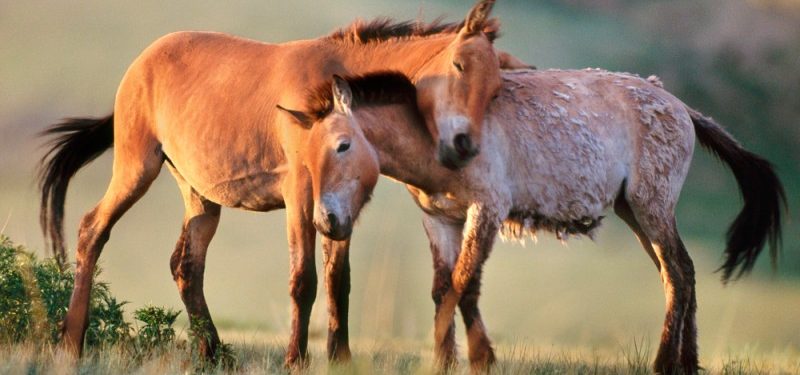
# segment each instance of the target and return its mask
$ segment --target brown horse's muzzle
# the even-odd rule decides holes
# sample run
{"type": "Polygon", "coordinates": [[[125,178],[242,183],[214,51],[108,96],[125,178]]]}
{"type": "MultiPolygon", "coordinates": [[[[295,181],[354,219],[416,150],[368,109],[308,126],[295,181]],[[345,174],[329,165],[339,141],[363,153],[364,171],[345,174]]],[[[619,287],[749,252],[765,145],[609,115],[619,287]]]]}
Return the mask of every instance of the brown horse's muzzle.
{"type": "Polygon", "coordinates": [[[318,231],[325,236],[333,240],[339,241],[347,239],[351,235],[353,226],[351,218],[349,216],[343,220],[339,219],[335,214],[328,214],[324,223],[314,222],[315,226],[318,231]]]}
{"type": "Polygon", "coordinates": [[[334,209],[323,204],[323,206],[318,208],[313,221],[315,227],[319,233],[333,240],[339,241],[346,239],[351,235],[353,227],[353,221],[351,215],[340,212],[341,210],[334,209]]]}

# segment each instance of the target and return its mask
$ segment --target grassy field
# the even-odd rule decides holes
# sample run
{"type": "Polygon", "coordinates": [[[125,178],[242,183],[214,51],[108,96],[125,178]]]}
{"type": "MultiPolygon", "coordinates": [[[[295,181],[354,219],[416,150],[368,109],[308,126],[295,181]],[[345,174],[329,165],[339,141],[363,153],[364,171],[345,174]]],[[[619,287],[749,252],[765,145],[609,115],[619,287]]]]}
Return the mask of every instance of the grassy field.
{"type": "MultiPolygon", "coordinates": [[[[725,229],[741,207],[732,174],[699,147],[678,208],[679,227],[697,267],[701,363],[715,373],[800,373],[800,220],[800,131],[796,124],[800,81],[778,73],[781,61],[800,61],[798,29],[789,14],[757,13],[758,23],[743,22],[755,1],[713,0],[627,1],[624,13],[563,5],[594,2],[573,0],[500,0],[495,8],[505,30],[497,45],[541,67],[578,68],[593,66],[662,76],[667,88],[708,114],[722,121],[743,144],[775,162],[788,191],[790,212],[796,217],[787,222],[784,253],[775,276],[763,258],[753,276],[723,288],[714,271],[720,263],[725,229]]],[[[0,1],[0,232],[33,250],[45,253],[38,225],[38,196],[34,184],[36,162],[43,152],[35,133],[62,117],[108,114],[121,75],[139,52],[157,37],[175,30],[197,29],[223,31],[271,42],[319,36],[355,18],[389,15],[402,19],[431,19],[440,14],[459,20],[469,7],[463,0],[402,2],[357,0],[320,4],[314,1],[272,2],[245,0],[229,3],[178,1],[111,2],[95,0],[78,3],[36,0],[21,2],[0,1]]],[[[502,373],[613,373],[642,371],[652,359],[664,316],[663,293],[657,272],[628,229],[616,218],[608,217],[596,242],[581,240],[563,245],[548,236],[526,246],[498,243],[486,267],[481,309],[501,360],[502,373]]],[[[371,372],[424,373],[430,369],[433,305],[430,299],[431,261],[419,214],[402,186],[382,179],[354,234],[352,253],[351,332],[356,357],[352,366],[328,369],[322,347],[327,326],[322,283],[312,317],[312,372],[371,372]]],[[[223,209],[221,224],[209,251],[205,287],[212,315],[238,356],[238,371],[254,373],[280,371],[284,347],[289,334],[288,259],[283,211],[265,214],[223,209]]],[[[148,303],[183,309],[167,265],[182,222],[183,206],[175,182],[164,172],[143,199],[117,224],[102,256],[103,276],[119,299],[128,301],[127,314],[148,303]]],[[[181,372],[192,368],[186,347],[136,363],[117,348],[93,353],[81,364],[83,373],[106,373],[118,368],[134,373],[181,372]]],[[[70,185],[65,223],[68,245],[74,247],[78,220],[101,196],[110,177],[109,153],[79,173],[70,185]]],[[[50,348],[31,345],[0,346],[0,373],[57,372],[63,363],[50,348]]],[[[185,337],[184,314],[177,324],[185,337]]],[[[463,350],[463,333],[459,325],[458,338],[463,350]]]]}
{"type": "MultiPolygon", "coordinates": [[[[209,373],[234,373],[255,374],[288,372],[283,366],[284,340],[252,331],[242,332],[222,332],[222,339],[232,344],[235,360],[226,366],[198,368],[185,344],[169,351],[133,360],[121,346],[89,351],[77,365],[81,374],[138,373],[184,373],[198,371],[209,373]]],[[[649,374],[651,343],[633,340],[629,343],[602,351],[573,348],[539,347],[524,343],[501,345],[497,348],[498,362],[493,373],[502,374],[649,374]]],[[[311,361],[304,373],[315,374],[434,374],[434,370],[430,347],[420,343],[380,342],[358,341],[353,344],[353,361],[345,364],[329,364],[325,359],[323,340],[315,339],[310,342],[311,361]]],[[[800,360],[797,352],[788,351],[754,355],[746,351],[728,354],[704,363],[707,372],[713,374],[797,374],[800,370],[800,360]]],[[[55,348],[30,345],[0,347],[0,373],[34,374],[39,373],[70,374],[74,362],[55,348]]],[[[469,373],[468,364],[462,359],[455,373],[469,373]]]]}
{"type": "MultiPolygon", "coordinates": [[[[600,250],[587,240],[565,247],[546,237],[532,250],[501,244],[487,270],[482,304],[485,320],[495,341],[499,361],[496,373],[524,374],[619,373],[647,373],[655,352],[663,310],[659,280],[645,256],[632,257],[618,251],[600,250]],[[522,299],[520,289],[527,291],[522,299]]],[[[758,279],[743,281],[728,287],[720,287],[715,275],[703,271],[698,281],[701,363],[712,373],[737,374],[793,374],[800,370],[800,326],[796,312],[800,309],[800,288],[791,283],[758,279]]],[[[393,264],[400,260],[386,257],[365,270],[355,267],[351,315],[354,358],[352,365],[328,367],[324,350],[327,323],[324,302],[317,303],[311,322],[311,373],[431,373],[432,364],[431,306],[423,286],[409,290],[409,281],[417,281],[424,272],[399,277],[393,264]]],[[[255,304],[242,302],[276,297],[250,292],[232,307],[210,302],[212,311],[224,311],[215,315],[224,342],[232,345],[233,366],[206,370],[248,373],[283,372],[282,361],[288,337],[288,302],[269,320],[248,320],[229,313],[231,307],[250,311],[255,304]]],[[[165,352],[137,356],[125,345],[88,349],[87,357],[79,363],[81,373],[180,373],[194,369],[185,318],[177,322],[178,343],[166,345],[165,352]]],[[[0,345],[0,373],[55,373],[69,362],[48,345],[26,344],[0,345]]],[[[461,371],[466,373],[465,340],[459,324],[457,335],[461,357],[461,371]]],[[[697,256],[698,268],[708,268],[710,260],[697,256]]],[[[211,286],[210,296],[225,294],[211,286]]],[[[123,307],[130,313],[139,302],[123,307]]],[[[623,251],[638,251],[631,246],[623,251]]],[[[607,245],[601,236],[600,245],[607,245]]]]}

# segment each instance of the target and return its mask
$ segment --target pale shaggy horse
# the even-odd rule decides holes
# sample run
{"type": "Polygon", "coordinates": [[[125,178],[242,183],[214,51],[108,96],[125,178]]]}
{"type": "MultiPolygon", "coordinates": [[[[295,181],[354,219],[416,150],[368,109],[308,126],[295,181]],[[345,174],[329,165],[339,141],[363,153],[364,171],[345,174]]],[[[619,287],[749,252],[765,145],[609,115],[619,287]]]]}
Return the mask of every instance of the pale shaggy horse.
{"type": "MultiPolygon", "coordinates": [[[[54,136],[52,147],[43,160],[41,181],[41,223],[61,261],[65,260],[62,223],[65,195],[70,178],[82,167],[109,148],[114,147],[113,175],[105,196],[81,220],[78,239],[75,285],[63,329],[62,346],[79,356],[89,316],[89,297],[95,265],[115,223],[147,190],[165,162],[178,183],[186,206],[182,232],[169,263],[194,331],[199,333],[199,353],[213,360],[220,342],[203,294],[203,276],[207,249],[218,225],[221,205],[262,212],[286,207],[291,269],[289,290],[292,300],[292,331],[286,355],[286,365],[294,365],[306,358],[309,315],[316,295],[315,244],[310,180],[298,157],[305,152],[307,130],[286,124],[292,120],[275,109],[277,104],[302,105],[305,87],[326,81],[333,74],[357,74],[382,69],[398,69],[419,83],[419,104],[428,110],[428,127],[440,146],[428,156],[454,168],[465,165],[475,154],[485,109],[500,86],[499,63],[519,63],[504,53],[499,60],[492,45],[499,24],[489,16],[494,0],[479,0],[463,22],[454,24],[377,21],[357,22],[324,38],[269,44],[218,33],[182,32],[166,35],[152,44],[132,63],[118,87],[113,114],[101,119],[71,119],[50,128],[44,133],[54,136]]],[[[328,356],[332,359],[349,359],[347,316],[349,285],[347,254],[353,217],[327,217],[343,241],[323,240],[329,308],[328,356]]],[[[370,192],[376,180],[363,178],[359,188],[370,192]]]]}
{"type": "Polygon", "coordinates": [[[413,84],[400,74],[387,73],[334,81],[333,88],[322,86],[309,100],[314,103],[323,103],[308,140],[321,150],[315,159],[307,161],[315,188],[315,211],[325,212],[335,206],[357,216],[363,202],[347,194],[351,176],[362,173],[364,163],[377,162],[381,173],[406,184],[416,202],[425,212],[423,223],[431,244],[435,271],[432,294],[436,307],[435,343],[436,357],[444,367],[455,363],[454,308],[459,305],[467,332],[470,361],[474,369],[483,369],[496,360],[478,308],[481,271],[497,233],[516,240],[546,229],[564,240],[570,235],[592,235],[609,207],[629,225],[660,272],[666,299],[666,318],[653,370],[663,374],[699,372],[696,331],[695,269],[677,231],[674,209],[692,158],[695,138],[732,168],[743,195],[744,207],[728,231],[727,257],[721,268],[724,282],[748,272],[768,240],[774,262],[781,229],[781,205],[786,203],[781,183],[768,162],[743,148],[720,126],[663,90],[657,78],[643,79],[632,75],[595,70],[571,71],[520,71],[503,73],[503,87],[487,112],[481,154],[461,171],[448,170],[425,157],[435,146],[417,110],[413,84]],[[352,156],[331,151],[345,141],[352,156]]]}

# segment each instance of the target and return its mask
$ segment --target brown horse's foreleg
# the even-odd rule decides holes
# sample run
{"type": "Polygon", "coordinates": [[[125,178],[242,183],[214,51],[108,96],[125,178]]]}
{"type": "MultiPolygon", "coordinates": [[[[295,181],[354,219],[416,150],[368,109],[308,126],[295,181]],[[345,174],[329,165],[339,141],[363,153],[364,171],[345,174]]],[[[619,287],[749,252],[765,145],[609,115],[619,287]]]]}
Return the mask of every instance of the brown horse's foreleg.
{"type": "Polygon", "coordinates": [[[295,176],[288,180],[284,195],[286,204],[287,226],[290,255],[290,270],[289,293],[292,299],[292,331],[285,359],[285,365],[289,367],[306,366],[309,320],[317,289],[317,278],[315,266],[315,256],[314,252],[316,231],[313,225],[312,217],[313,213],[313,202],[310,191],[310,182],[305,178],[295,176]]]}
{"type": "Polygon", "coordinates": [[[184,181],[174,168],[170,167],[178,182],[183,197],[186,210],[181,234],[170,260],[170,268],[190,320],[191,330],[200,356],[213,362],[216,358],[216,351],[220,343],[219,335],[213,323],[206,301],[203,290],[205,262],[208,246],[214,235],[220,218],[220,205],[210,202],[198,194],[189,184],[184,181]]]}
{"type": "Polygon", "coordinates": [[[76,271],[74,285],[67,313],[63,322],[61,344],[63,348],[77,356],[82,353],[85,332],[88,326],[90,296],[96,264],[104,245],[109,239],[111,228],[128,209],[143,195],[158,174],[162,162],[160,154],[149,151],[146,159],[135,162],[125,161],[115,154],[114,173],[105,195],[95,207],[82,218],[79,230],[76,259],[76,271]]]}
{"type": "MultiPolygon", "coordinates": [[[[439,319],[442,313],[441,308],[445,296],[452,288],[452,270],[461,248],[463,224],[459,224],[447,222],[442,219],[425,214],[423,218],[423,225],[430,243],[430,248],[433,260],[434,274],[431,294],[435,305],[435,319],[439,319]]],[[[435,356],[439,366],[443,368],[449,368],[456,364],[455,324],[451,314],[450,323],[443,332],[435,331],[435,356]]]]}
{"type": "Polygon", "coordinates": [[[349,251],[350,240],[336,241],[323,237],[322,243],[324,258],[325,280],[326,284],[329,316],[327,350],[329,361],[347,361],[352,357],[349,346],[348,327],[349,294],[351,289],[350,278],[349,251]]]}

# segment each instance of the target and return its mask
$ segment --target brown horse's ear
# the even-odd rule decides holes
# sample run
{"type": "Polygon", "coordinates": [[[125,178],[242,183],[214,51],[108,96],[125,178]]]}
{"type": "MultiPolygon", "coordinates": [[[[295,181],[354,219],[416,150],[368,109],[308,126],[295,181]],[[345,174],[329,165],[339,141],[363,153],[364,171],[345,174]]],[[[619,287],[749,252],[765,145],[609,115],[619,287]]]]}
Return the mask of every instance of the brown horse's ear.
{"type": "Polygon", "coordinates": [[[332,89],[334,101],[334,110],[339,113],[348,114],[350,113],[352,105],[352,91],[348,82],[338,75],[333,75],[332,89]]]}
{"type": "Polygon", "coordinates": [[[285,108],[280,105],[276,105],[277,109],[283,111],[291,116],[295,122],[301,126],[306,129],[310,129],[313,124],[312,117],[301,111],[292,110],[285,108]]]}
{"type": "Polygon", "coordinates": [[[484,26],[486,23],[496,0],[480,0],[470,11],[466,18],[464,26],[461,31],[464,35],[472,35],[483,31],[484,26]]]}

